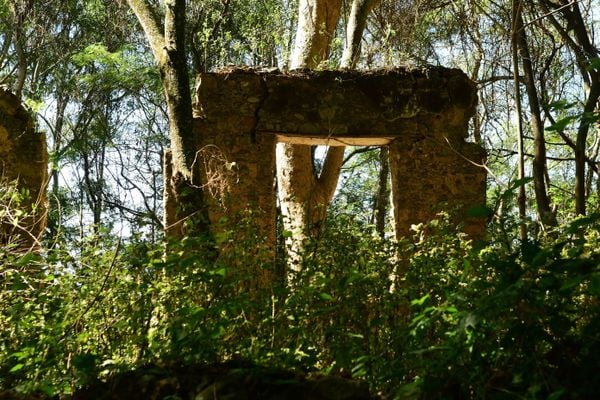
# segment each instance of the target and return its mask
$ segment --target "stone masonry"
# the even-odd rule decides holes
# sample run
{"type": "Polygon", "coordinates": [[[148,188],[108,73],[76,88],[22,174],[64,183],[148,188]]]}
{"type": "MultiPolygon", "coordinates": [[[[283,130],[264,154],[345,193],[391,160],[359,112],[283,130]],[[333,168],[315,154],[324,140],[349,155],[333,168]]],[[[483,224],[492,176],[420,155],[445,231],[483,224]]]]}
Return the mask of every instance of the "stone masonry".
{"type": "Polygon", "coordinates": [[[474,237],[481,237],[484,231],[484,220],[468,220],[464,210],[485,204],[486,172],[480,166],[486,156],[481,146],[466,142],[469,120],[474,113],[477,100],[476,87],[461,70],[436,67],[423,67],[414,69],[398,69],[369,72],[334,71],[295,71],[288,73],[247,69],[232,69],[199,75],[196,93],[194,134],[197,139],[198,162],[203,162],[204,180],[209,199],[209,216],[213,224],[235,228],[240,220],[240,211],[248,209],[258,212],[258,229],[274,249],[276,219],[275,148],[277,142],[335,145],[388,145],[390,149],[395,226],[397,238],[408,235],[412,224],[429,221],[441,210],[455,210],[455,219],[465,223],[465,230],[474,237]]]}
{"type": "Polygon", "coordinates": [[[0,87],[0,247],[10,243],[16,244],[18,250],[28,250],[37,247],[38,241],[45,227],[46,217],[46,188],[48,177],[47,167],[48,163],[48,158],[45,135],[35,131],[32,118],[16,96],[0,87]],[[6,190],[11,186],[21,192],[28,192],[23,201],[18,203],[12,198],[8,196],[6,190]]]}

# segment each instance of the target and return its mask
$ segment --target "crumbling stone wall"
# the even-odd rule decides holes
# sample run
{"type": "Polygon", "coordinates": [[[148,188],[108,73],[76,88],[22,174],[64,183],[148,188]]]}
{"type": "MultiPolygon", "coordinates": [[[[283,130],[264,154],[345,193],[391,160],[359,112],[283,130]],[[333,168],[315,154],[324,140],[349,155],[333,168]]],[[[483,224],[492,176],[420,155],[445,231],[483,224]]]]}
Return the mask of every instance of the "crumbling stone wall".
{"type": "Polygon", "coordinates": [[[0,247],[10,242],[17,244],[19,250],[27,250],[35,247],[45,227],[46,217],[46,189],[48,174],[47,170],[48,158],[45,135],[35,131],[32,119],[30,115],[15,95],[0,87],[0,247]],[[21,192],[29,192],[20,205],[7,195],[10,186],[21,192]],[[28,216],[23,218],[21,214],[28,216]]]}
{"type": "MultiPolygon", "coordinates": [[[[440,209],[457,209],[456,218],[466,222],[466,230],[475,237],[483,235],[484,224],[482,220],[466,220],[465,209],[485,204],[486,171],[477,165],[483,162],[485,153],[478,145],[466,142],[469,120],[474,113],[477,99],[475,86],[461,70],[435,67],[367,72],[335,71],[296,71],[288,73],[235,69],[203,74],[198,78],[194,134],[198,144],[198,162],[206,163],[212,153],[221,160],[223,171],[218,180],[211,180],[211,173],[205,168],[204,181],[210,194],[209,213],[211,221],[217,225],[225,216],[233,229],[240,220],[238,212],[248,207],[260,213],[259,229],[274,250],[276,212],[275,207],[275,144],[279,141],[307,144],[350,145],[389,145],[390,152],[396,233],[398,237],[407,235],[412,224],[432,219],[440,209]]],[[[167,225],[170,217],[167,209],[167,225]]]]}
{"type": "Polygon", "coordinates": [[[208,194],[209,217],[213,225],[225,222],[223,218],[233,218],[232,222],[237,225],[240,214],[249,209],[259,212],[257,221],[263,234],[274,240],[275,206],[274,186],[276,133],[272,132],[263,132],[258,135],[259,112],[265,99],[266,92],[262,75],[251,73],[239,73],[228,75],[208,74],[201,78],[195,105],[194,133],[197,139],[197,159],[204,174],[202,181],[208,194]]]}
{"type": "MultiPolygon", "coordinates": [[[[252,73],[242,73],[229,75],[209,74],[201,78],[195,105],[194,133],[197,145],[196,161],[202,172],[201,180],[208,208],[208,215],[215,238],[230,267],[238,261],[243,262],[250,259],[254,261],[254,270],[243,273],[238,265],[234,265],[241,276],[251,278],[247,286],[266,286],[272,282],[276,274],[273,269],[275,254],[276,199],[275,194],[275,148],[277,140],[275,133],[257,134],[258,112],[265,96],[263,75],[252,73]],[[243,251],[243,256],[236,260],[237,254],[227,247],[243,251]]],[[[170,214],[166,213],[167,225],[170,214]]]]}

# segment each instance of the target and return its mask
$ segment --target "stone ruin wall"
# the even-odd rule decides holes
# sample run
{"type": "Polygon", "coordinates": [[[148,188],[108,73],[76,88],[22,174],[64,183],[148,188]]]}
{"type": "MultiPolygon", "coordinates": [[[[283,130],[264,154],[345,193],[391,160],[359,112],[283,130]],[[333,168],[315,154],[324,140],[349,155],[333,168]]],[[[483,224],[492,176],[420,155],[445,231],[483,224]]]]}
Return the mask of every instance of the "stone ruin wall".
{"type": "MultiPolygon", "coordinates": [[[[466,142],[469,120],[474,113],[477,100],[475,85],[460,70],[435,67],[400,69],[368,72],[332,71],[296,71],[289,73],[259,71],[248,69],[235,69],[199,75],[196,94],[194,135],[197,141],[199,160],[205,164],[218,159],[225,167],[220,175],[210,171],[204,178],[209,193],[209,217],[214,225],[235,230],[240,221],[239,212],[249,208],[259,213],[258,228],[271,248],[275,248],[276,211],[275,206],[275,147],[278,140],[301,144],[356,145],[389,145],[390,153],[394,213],[397,238],[409,235],[411,225],[435,218],[438,211],[456,208],[454,220],[464,222],[466,232],[477,238],[483,235],[486,223],[480,219],[467,219],[465,212],[469,207],[485,205],[486,171],[474,164],[482,164],[486,154],[480,146],[466,142]]],[[[172,223],[170,215],[167,211],[166,224],[172,223]]]]}
{"type": "MultiPolygon", "coordinates": [[[[265,99],[264,75],[250,73],[231,74],[225,79],[211,79],[213,75],[202,78],[195,105],[194,133],[198,140],[199,158],[204,173],[203,180],[209,206],[209,218],[213,226],[236,227],[248,209],[254,211],[260,234],[266,237],[268,242],[275,242],[276,205],[275,190],[275,147],[278,139],[274,133],[260,134],[257,129],[260,108],[265,99]]],[[[214,78],[227,76],[216,74],[214,78]]]]}
{"type": "MultiPolygon", "coordinates": [[[[397,69],[362,73],[346,71],[298,71],[287,73],[237,69],[203,74],[199,77],[196,94],[194,129],[197,145],[209,206],[209,216],[216,230],[239,228],[243,210],[253,209],[257,232],[274,249],[276,220],[275,197],[275,145],[280,141],[305,144],[352,145],[389,145],[390,153],[394,213],[397,238],[409,235],[411,225],[433,219],[438,211],[456,208],[455,219],[465,223],[465,230],[474,237],[482,237],[485,226],[483,219],[467,219],[464,210],[485,204],[486,172],[475,164],[482,164],[486,154],[478,145],[466,142],[468,122],[474,113],[477,98],[475,85],[459,70],[436,67],[397,69]]],[[[23,247],[30,247],[43,232],[46,212],[47,154],[45,136],[34,131],[32,118],[14,95],[0,88],[0,176],[4,182],[16,181],[19,189],[28,188],[31,197],[20,208],[28,214],[35,209],[32,217],[21,221],[21,228],[17,228],[4,218],[0,232],[0,245],[17,236],[23,247]]],[[[172,211],[176,205],[166,209],[166,224],[174,223],[172,211]]]]}
{"type": "Polygon", "coordinates": [[[48,178],[48,155],[45,135],[35,131],[31,116],[15,95],[0,87],[0,190],[5,191],[10,183],[16,183],[16,188],[20,191],[25,189],[29,191],[29,196],[24,202],[18,205],[8,199],[0,200],[0,247],[11,242],[17,243],[17,250],[28,250],[36,247],[45,227],[47,209],[46,204],[46,189],[48,178]],[[30,217],[24,218],[19,218],[16,225],[13,217],[18,209],[30,217]]]}

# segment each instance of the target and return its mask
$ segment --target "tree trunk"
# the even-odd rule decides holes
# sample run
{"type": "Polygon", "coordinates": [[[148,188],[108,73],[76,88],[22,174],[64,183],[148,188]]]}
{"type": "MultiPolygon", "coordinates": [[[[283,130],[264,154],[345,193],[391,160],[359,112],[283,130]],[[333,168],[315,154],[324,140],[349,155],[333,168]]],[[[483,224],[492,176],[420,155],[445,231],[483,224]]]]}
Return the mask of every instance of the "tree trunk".
{"type": "Polygon", "coordinates": [[[170,188],[170,193],[177,198],[178,207],[176,211],[177,226],[166,227],[170,235],[179,236],[186,234],[196,236],[208,234],[208,220],[204,203],[198,167],[195,162],[196,146],[192,133],[193,116],[191,95],[185,47],[185,0],[165,0],[164,34],[161,30],[161,24],[154,8],[147,0],[128,0],[129,5],[138,18],[149,41],[160,72],[167,106],[171,144],[170,158],[172,163],[171,174],[165,177],[165,186],[170,188]]]}
{"type": "Polygon", "coordinates": [[[380,162],[380,167],[378,179],[378,186],[375,204],[374,206],[376,231],[382,239],[385,237],[385,229],[388,206],[390,202],[389,176],[390,172],[388,146],[383,146],[380,150],[379,158],[380,162]]]}
{"type": "Polygon", "coordinates": [[[292,54],[290,69],[307,68],[311,69],[318,66],[322,61],[328,61],[331,43],[334,36],[341,12],[342,0],[300,0],[299,4],[298,21],[295,44],[292,54]]]}
{"type": "MultiPolygon", "coordinates": [[[[344,147],[330,147],[327,153],[324,168],[319,178],[313,168],[311,145],[279,143],[277,147],[277,176],[280,202],[284,225],[284,229],[293,234],[287,239],[289,268],[296,271],[300,269],[300,258],[307,235],[317,234],[326,214],[326,208],[335,190],[343,157],[344,147]],[[338,170],[337,176],[332,176],[338,170]]],[[[291,69],[304,68],[315,68],[323,61],[328,59],[331,41],[334,35],[341,11],[342,0],[300,0],[296,38],[291,60],[291,69]]]]}
{"type": "Polygon", "coordinates": [[[26,55],[24,49],[24,44],[27,39],[25,35],[25,17],[31,10],[32,4],[27,4],[16,1],[9,2],[9,9],[12,14],[12,18],[14,23],[14,40],[13,44],[17,55],[17,69],[16,80],[12,89],[15,95],[20,99],[23,97],[23,88],[24,88],[27,75],[28,64],[26,55]]]}
{"type": "Polygon", "coordinates": [[[557,4],[551,1],[545,0],[539,2],[547,18],[561,37],[564,43],[573,51],[584,85],[587,97],[584,103],[583,116],[579,123],[575,145],[575,210],[578,215],[586,215],[586,166],[587,158],[586,154],[588,133],[591,125],[586,115],[590,115],[598,109],[598,102],[600,98],[600,71],[596,68],[589,68],[590,63],[600,55],[598,49],[591,40],[591,35],[583,19],[578,2],[557,4]],[[561,26],[554,14],[560,14],[566,22],[561,26]]]}
{"type": "Polygon", "coordinates": [[[577,132],[575,155],[576,163],[576,178],[575,182],[576,204],[576,212],[581,215],[586,215],[586,189],[585,185],[587,140],[589,131],[592,124],[587,117],[597,111],[600,97],[600,71],[596,68],[589,68],[590,63],[600,55],[597,48],[590,40],[591,36],[587,29],[580,10],[579,6],[575,1],[572,5],[568,13],[563,8],[562,12],[568,20],[568,25],[572,26],[575,38],[574,42],[584,51],[580,52],[587,56],[579,62],[581,72],[586,84],[587,99],[584,105],[583,116],[579,124],[577,132]]]}
{"type": "MultiPolygon", "coordinates": [[[[279,195],[285,230],[291,232],[292,236],[287,239],[289,266],[294,271],[300,270],[300,258],[307,235],[314,237],[318,235],[326,217],[327,208],[335,192],[344,156],[345,146],[330,147],[327,152],[323,168],[318,176],[313,168],[311,145],[281,144],[277,148],[277,175],[279,195]]],[[[291,60],[291,69],[306,68],[315,68],[328,59],[331,45],[341,12],[342,0],[300,0],[297,33],[291,60]]],[[[380,0],[354,0],[351,19],[349,24],[347,45],[344,51],[347,55],[344,67],[354,68],[360,49],[360,38],[365,27],[367,15],[380,0]]]]}
{"type": "Polygon", "coordinates": [[[542,225],[556,225],[555,217],[550,204],[550,199],[547,193],[546,184],[546,172],[547,168],[546,155],[546,146],[537,90],[535,84],[535,79],[532,62],[527,41],[527,37],[521,11],[515,14],[516,20],[514,21],[518,46],[520,50],[521,62],[523,67],[524,81],[528,97],[531,122],[531,128],[534,139],[533,177],[537,208],[541,221],[542,225]]]}
{"type": "MultiPolygon", "coordinates": [[[[60,211],[61,207],[59,193],[59,167],[55,158],[51,165],[50,171],[51,191],[50,189],[51,196],[50,203],[56,202],[56,205],[49,209],[55,208],[57,210],[55,217],[49,217],[47,226],[50,233],[49,235],[53,248],[58,235],[60,227],[60,211]]],[[[68,96],[63,93],[59,93],[57,100],[54,128],[51,129],[53,138],[52,143],[52,153],[55,155],[59,154],[62,150],[63,140],[63,133],[65,118],[65,112],[69,100],[68,96]]]]}
{"type": "Polygon", "coordinates": [[[380,3],[380,0],[354,0],[352,4],[351,12],[347,27],[345,47],[343,53],[341,63],[341,68],[355,68],[360,57],[361,43],[364,30],[366,26],[368,15],[376,5],[380,3]]]}
{"type": "Polygon", "coordinates": [[[518,146],[518,178],[521,182],[519,189],[517,201],[518,203],[520,223],[520,239],[525,242],[528,236],[527,227],[525,223],[526,213],[526,196],[524,179],[525,175],[523,138],[522,117],[522,111],[519,74],[518,51],[518,20],[522,11],[522,1],[518,0],[513,0],[512,15],[512,44],[513,78],[517,116],[518,146]]]}

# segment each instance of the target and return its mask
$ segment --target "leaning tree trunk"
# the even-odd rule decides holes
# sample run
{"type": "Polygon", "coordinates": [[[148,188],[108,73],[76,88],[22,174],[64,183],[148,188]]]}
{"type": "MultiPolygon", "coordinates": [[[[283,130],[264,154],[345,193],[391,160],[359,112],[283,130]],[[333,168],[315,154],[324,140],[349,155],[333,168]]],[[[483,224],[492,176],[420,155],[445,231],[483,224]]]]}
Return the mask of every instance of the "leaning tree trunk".
{"type": "Polygon", "coordinates": [[[514,26],[516,30],[516,37],[521,57],[521,61],[523,68],[524,81],[528,98],[531,120],[531,128],[534,140],[533,178],[536,202],[539,215],[541,220],[542,226],[556,224],[555,216],[551,206],[550,198],[547,192],[546,183],[547,162],[545,137],[538,95],[536,87],[532,62],[527,41],[527,36],[521,10],[515,14],[514,26]]]}
{"type": "Polygon", "coordinates": [[[341,64],[341,68],[355,68],[360,55],[362,37],[367,21],[367,17],[376,5],[380,3],[380,0],[354,0],[352,4],[351,12],[346,31],[346,41],[342,57],[341,64]]]}
{"type": "Polygon", "coordinates": [[[149,41],[160,72],[167,106],[171,144],[170,152],[165,155],[166,162],[165,185],[166,218],[177,223],[166,224],[165,228],[169,234],[175,237],[185,235],[200,236],[208,233],[208,219],[206,213],[197,162],[195,162],[196,146],[192,133],[193,113],[185,46],[185,0],[165,0],[165,10],[164,25],[161,30],[161,24],[154,8],[147,0],[127,0],[140,22],[149,41]],[[177,207],[168,207],[168,204],[177,204],[177,207]]]}

